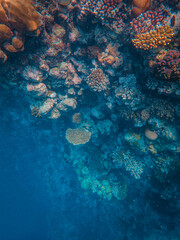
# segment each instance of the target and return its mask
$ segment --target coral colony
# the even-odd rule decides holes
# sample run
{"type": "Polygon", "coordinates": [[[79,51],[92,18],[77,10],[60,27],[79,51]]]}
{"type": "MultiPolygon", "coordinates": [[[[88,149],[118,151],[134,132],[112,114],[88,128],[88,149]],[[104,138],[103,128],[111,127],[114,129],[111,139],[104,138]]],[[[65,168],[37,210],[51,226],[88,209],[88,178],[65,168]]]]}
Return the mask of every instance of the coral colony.
{"type": "MultiPolygon", "coordinates": [[[[102,198],[110,200],[124,200],[130,190],[131,183],[138,184],[142,181],[150,181],[150,176],[163,184],[180,168],[179,159],[180,147],[177,123],[180,123],[180,62],[179,42],[180,30],[180,17],[179,13],[180,5],[178,1],[126,0],[56,0],[49,1],[37,0],[0,0],[0,73],[1,77],[0,82],[1,86],[7,88],[14,88],[16,92],[21,92],[29,103],[29,112],[38,120],[62,122],[67,120],[69,124],[62,133],[69,149],[64,158],[75,167],[81,186],[87,191],[95,193],[102,198]]],[[[166,199],[165,192],[160,194],[166,199]]]]}

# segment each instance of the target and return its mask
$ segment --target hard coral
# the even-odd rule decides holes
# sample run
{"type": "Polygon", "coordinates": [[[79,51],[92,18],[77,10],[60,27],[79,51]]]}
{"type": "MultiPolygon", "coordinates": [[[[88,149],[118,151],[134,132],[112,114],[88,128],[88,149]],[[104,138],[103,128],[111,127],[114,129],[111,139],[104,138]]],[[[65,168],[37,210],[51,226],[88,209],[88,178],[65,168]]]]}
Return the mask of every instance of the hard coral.
{"type": "Polygon", "coordinates": [[[133,18],[133,19],[130,23],[131,26],[133,31],[137,34],[144,33],[151,30],[154,30],[157,25],[161,25],[164,17],[163,15],[163,11],[161,10],[154,11],[150,10],[152,11],[147,11],[144,13],[140,14],[137,18],[133,18]]]}
{"type": "Polygon", "coordinates": [[[133,4],[132,11],[133,15],[137,16],[146,11],[151,5],[151,0],[133,0],[133,4]]]}
{"type": "MultiPolygon", "coordinates": [[[[24,44],[22,38],[24,37],[21,35],[32,33],[36,35],[39,35],[40,31],[39,30],[41,23],[40,15],[35,9],[32,0],[22,1],[24,0],[0,0],[0,44],[6,51],[10,52],[14,52],[23,51],[24,49],[24,44]]],[[[0,59],[3,63],[7,58],[6,54],[1,52],[0,59]]]]}
{"type": "Polygon", "coordinates": [[[96,16],[102,20],[104,20],[108,18],[117,20],[121,19],[121,12],[120,10],[123,4],[122,0],[99,0],[95,1],[91,0],[81,0],[80,2],[81,10],[80,14],[80,18],[88,12],[96,16]]]}
{"type": "Polygon", "coordinates": [[[169,45],[173,36],[174,36],[173,28],[172,28],[167,25],[163,25],[163,26],[158,27],[157,26],[155,30],[151,30],[148,32],[140,34],[136,34],[135,39],[132,39],[133,45],[137,48],[143,49],[145,50],[157,48],[159,46],[164,46],[169,45]]]}
{"type": "Polygon", "coordinates": [[[180,52],[177,50],[170,50],[163,54],[161,58],[158,54],[156,57],[156,60],[153,66],[157,71],[159,76],[164,79],[176,79],[180,80],[180,52]]]}
{"type": "Polygon", "coordinates": [[[107,90],[109,84],[109,80],[108,79],[104,74],[102,70],[98,68],[98,69],[93,70],[91,73],[88,77],[87,82],[91,89],[94,91],[100,92],[104,90],[107,90]]]}
{"type": "Polygon", "coordinates": [[[123,64],[123,59],[118,50],[119,44],[117,44],[111,45],[113,44],[108,44],[108,45],[105,51],[103,52],[99,52],[98,55],[98,61],[105,67],[109,65],[112,65],[113,68],[116,68],[123,64]]]}
{"type": "Polygon", "coordinates": [[[74,144],[72,145],[77,145],[84,144],[88,142],[89,142],[89,141],[91,137],[91,132],[86,130],[82,128],[78,128],[74,129],[68,128],[66,132],[66,140],[67,138],[68,142],[74,144]]]}
{"type": "Polygon", "coordinates": [[[8,17],[8,21],[12,26],[15,29],[19,31],[28,32],[37,31],[38,29],[41,25],[40,15],[35,9],[33,5],[33,1],[31,0],[25,0],[27,1],[19,0],[1,0],[0,2],[6,12],[8,17]]]}

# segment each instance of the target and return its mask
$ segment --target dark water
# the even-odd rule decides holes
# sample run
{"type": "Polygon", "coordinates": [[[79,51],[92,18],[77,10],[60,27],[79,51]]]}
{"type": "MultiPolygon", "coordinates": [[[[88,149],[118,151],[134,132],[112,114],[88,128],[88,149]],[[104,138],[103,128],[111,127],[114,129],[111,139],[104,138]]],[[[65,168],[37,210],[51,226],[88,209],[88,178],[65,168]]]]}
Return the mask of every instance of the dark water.
{"type": "Polygon", "coordinates": [[[20,98],[19,100],[10,92],[8,96],[6,91],[2,93],[1,102],[1,118],[0,123],[1,127],[0,142],[0,151],[1,155],[0,168],[0,190],[1,194],[0,203],[0,240],[49,239],[97,239],[106,236],[108,237],[109,233],[106,228],[101,229],[101,221],[105,221],[106,216],[102,215],[103,211],[101,204],[97,200],[87,196],[80,187],[73,169],[67,164],[63,164],[63,156],[60,149],[56,149],[56,144],[60,140],[58,126],[47,123],[38,123],[30,115],[24,116],[23,110],[24,108],[20,98]]]}
{"type": "Polygon", "coordinates": [[[73,168],[69,163],[64,162],[63,155],[66,150],[66,144],[63,140],[64,136],[63,126],[55,121],[43,121],[32,117],[25,108],[27,103],[11,91],[1,90],[0,107],[1,111],[0,126],[0,191],[1,195],[0,200],[0,240],[44,240],[48,239],[53,240],[59,239],[66,240],[100,240],[104,239],[109,240],[129,240],[158,239],[145,237],[149,235],[153,232],[162,239],[170,239],[175,240],[180,239],[180,235],[176,229],[179,223],[178,202],[177,200],[169,202],[161,199],[158,193],[152,193],[149,186],[144,187],[146,183],[141,182],[137,189],[141,188],[142,192],[136,191],[132,182],[132,188],[131,193],[126,201],[117,202],[102,200],[94,194],[85,192],[81,187],[73,168]]]}

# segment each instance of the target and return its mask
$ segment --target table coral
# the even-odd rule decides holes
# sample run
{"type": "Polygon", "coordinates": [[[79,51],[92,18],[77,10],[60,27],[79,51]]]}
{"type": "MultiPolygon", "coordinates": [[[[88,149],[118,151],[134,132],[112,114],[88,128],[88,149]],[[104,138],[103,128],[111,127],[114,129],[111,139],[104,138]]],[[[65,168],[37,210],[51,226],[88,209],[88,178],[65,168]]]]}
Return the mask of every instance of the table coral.
{"type": "Polygon", "coordinates": [[[68,128],[66,131],[66,140],[67,138],[68,142],[74,144],[72,145],[77,145],[84,144],[88,142],[89,142],[89,141],[91,137],[91,132],[87,130],[82,128],[78,128],[74,129],[68,128]]]}

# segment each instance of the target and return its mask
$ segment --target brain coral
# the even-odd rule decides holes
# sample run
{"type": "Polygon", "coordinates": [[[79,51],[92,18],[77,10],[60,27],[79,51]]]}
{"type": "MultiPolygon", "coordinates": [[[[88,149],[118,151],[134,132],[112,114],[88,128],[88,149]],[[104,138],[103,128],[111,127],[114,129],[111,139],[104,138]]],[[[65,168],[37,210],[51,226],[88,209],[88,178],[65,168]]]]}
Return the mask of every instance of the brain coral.
{"type": "Polygon", "coordinates": [[[68,142],[74,144],[72,145],[77,145],[84,144],[88,142],[89,142],[89,141],[91,137],[91,132],[87,130],[82,128],[78,128],[74,129],[68,128],[66,132],[66,140],[67,138],[68,142]]]}

